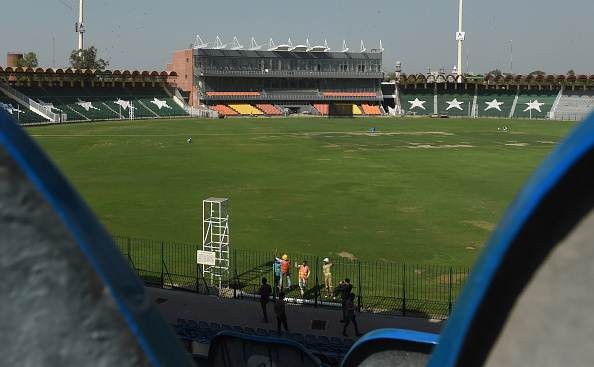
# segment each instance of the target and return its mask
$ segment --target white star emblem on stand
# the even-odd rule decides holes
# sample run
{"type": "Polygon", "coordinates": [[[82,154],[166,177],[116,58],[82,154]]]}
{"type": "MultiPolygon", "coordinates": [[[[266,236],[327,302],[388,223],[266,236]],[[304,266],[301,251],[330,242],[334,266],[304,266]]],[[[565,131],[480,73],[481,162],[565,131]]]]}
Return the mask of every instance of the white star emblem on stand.
{"type": "Polygon", "coordinates": [[[39,100],[39,104],[40,102],[41,104],[46,106],[47,107],[52,111],[58,109],[51,103],[44,103],[43,101],[39,100]]]}
{"type": "Polygon", "coordinates": [[[462,110],[464,109],[460,106],[465,102],[461,101],[458,101],[455,97],[454,100],[450,101],[446,101],[446,102],[449,106],[446,109],[446,111],[452,109],[452,108],[456,108],[460,110],[462,110]]]}
{"type": "Polygon", "coordinates": [[[99,110],[101,110],[100,109],[93,106],[92,103],[93,102],[87,102],[80,100],[77,102],[76,103],[83,108],[88,112],[90,109],[99,110]]]}
{"type": "Polygon", "coordinates": [[[488,102],[484,102],[488,105],[487,106],[484,111],[486,111],[491,109],[495,109],[501,112],[501,105],[505,104],[503,103],[505,102],[498,102],[497,99],[492,100],[494,101],[488,102]]]}
{"type": "Polygon", "coordinates": [[[131,103],[128,101],[123,100],[119,98],[118,99],[118,100],[114,102],[114,103],[118,105],[125,110],[131,107],[131,103]]]}
{"type": "Polygon", "coordinates": [[[166,100],[160,100],[155,97],[152,101],[149,101],[154,104],[158,107],[159,111],[160,110],[164,107],[170,109],[172,108],[168,105],[166,100]]]}
{"type": "Polygon", "coordinates": [[[12,106],[12,104],[8,104],[0,102],[0,108],[4,109],[5,110],[10,114],[19,113],[23,114],[26,112],[22,110],[21,111],[19,106],[15,107],[12,106]]]}
{"type": "Polygon", "coordinates": [[[539,103],[538,100],[534,100],[527,103],[525,103],[528,107],[523,111],[525,112],[533,110],[535,110],[539,112],[543,112],[541,110],[541,106],[542,106],[546,103],[539,103]]]}
{"type": "Polygon", "coordinates": [[[415,108],[416,107],[418,107],[424,110],[425,110],[424,103],[425,105],[426,101],[422,101],[417,98],[414,99],[416,100],[410,101],[407,102],[411,104],[410,108],[411,110],[415,108]]]}
{"type": "Polygon", "coordinates": [[[4,109],[5,110],[9,113],[12,114],[13,109],[12,105],[7,104],[2,102],[0,102],[0,108],[4,109]]]}

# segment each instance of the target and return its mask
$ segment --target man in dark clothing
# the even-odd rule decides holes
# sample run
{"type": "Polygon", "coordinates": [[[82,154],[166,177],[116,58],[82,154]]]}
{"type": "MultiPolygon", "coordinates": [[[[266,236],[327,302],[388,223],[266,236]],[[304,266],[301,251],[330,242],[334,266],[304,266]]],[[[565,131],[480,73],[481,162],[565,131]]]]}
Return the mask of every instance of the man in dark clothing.
{"type": "Polygon", "coordinates": [[[359,331],[355,315],[355,307],[354,303],[355,295],[352,293],[350,293],[345,303],[345,324],[343,330],[343,335],[348,337],[347,330],[348,325],[352,322],[355,328],[356,336],[360,336],[362,335],[359,331]]]}
{"type": "Polygon", "coordinates": [[[267,304],[269,301],[270,296],[272,292],[272,290],[271,286],[267,283],[267,279],[263,276],[261,286],[259,290],[260,297],[261,297],[260,301],[263,313],[264,321],[264,322],[268,322],[267,311],[267,304]]]}
{"type": "Polygon", "coordinates": [[[276,302],[275,301],[274,310],[276,315],[277,321],[277,329],[279,336],[281,333],[281,324],[285,325],[284,326],[285,331],[288,332],[289,330],[288,331],[287,319],[285,309],[285,303],[284,299],[285,295],[284,292],[281,291],[278,296],[278,298],[276,302]]]}
{"type": "Polygon", "coordinates": [[[337,288],[336,287],[335,293],[336,293],[340,294],[342,301],[343,318],[340,322],[346,322],[346,301],[349,297],[352,291],[353,287],[351,283],[349,278],[345,278],[345,280],[340,282],[337,288]]]}

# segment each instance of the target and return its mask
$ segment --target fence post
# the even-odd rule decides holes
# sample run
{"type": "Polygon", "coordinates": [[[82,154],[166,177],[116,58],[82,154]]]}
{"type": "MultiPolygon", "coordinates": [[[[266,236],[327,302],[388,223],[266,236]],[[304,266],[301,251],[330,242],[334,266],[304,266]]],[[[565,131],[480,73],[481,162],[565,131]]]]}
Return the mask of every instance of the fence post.
{"type": "Polygon", "coordinates": [[[272,254],[273,262],[272,273],[273,285],[272,290],[273,302],[276,302],[276,298],[278,290],[277,288],[280,280],[276,281],[275,268],[276,259],[277,255],[276,252],[272,254]]]}
{"type": "Polygon", "coordinates": [[[357,261],[358,267],[358,309],[359,313],[361,311],[362,295],[361,273],[361,263],[358,259],[357,261]]]}
{"type": "Polygon", "coordinates": [[[234,274],[235,274],[233,284],[233,297],[234,299],[237,298],[237,291],[238,281],[237,266],[236,262],[237,258],[236,253],[236,249],[233,250],[233,254],[234,274]]]}
{"type": "Polygon", "coordinates": [[[450,315],[452,310],[452,284],[453,276],[452,267],[450,267],[449,270],[449,294],[448,311],[448,315],[450,315]]]}
{"type": "MultiPolygon", "coordinates": [[[[131,246],[130,241],[130,237],[128,237],[126,238],[128,245],[128,265],[132,265],[132,255],[130,255],[130,248],[131,246]]],[[[137,270],[133,268],[132,270],[137,270]]]]}
{"type": "Polygon", "coordinates": [[[199,280],[200,266],[201,265],[196,262],[196,274],[195,278],[196,284],[196,293],[200,294],[199,285],[199,280]]]}
{"type": "Polygon", "coordinates": [[[319,257],[316,256],[315,267],[315,298],[314,307],[317,307],[318,303],[319,293],[319,284],[318,275],[319,261],[319,257]]]}
{"type": "Polygon", "coordinates": [[[407,264],[403,263],[403,267],[402,282],[403,290],[402,309],[402,315],[405,316],[406,316],[406,265],[407,264]]]}
{"type": "Polygon", "coordinates": [[[164,288],[164,244],[165,243],[161,242],[161,288],[164,288]]]}

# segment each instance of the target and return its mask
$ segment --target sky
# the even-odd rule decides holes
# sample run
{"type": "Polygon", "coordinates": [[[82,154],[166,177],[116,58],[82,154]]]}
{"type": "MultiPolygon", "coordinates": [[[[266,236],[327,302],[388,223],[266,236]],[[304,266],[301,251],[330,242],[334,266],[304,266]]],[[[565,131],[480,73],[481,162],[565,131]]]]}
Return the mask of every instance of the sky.
{"type": "MultiPolygon", "coordinates": [[[[404,73],[426,72],[428,68],[451,68],[457,62],[455,35],[457,27],[458,0],[314,0],[287,1],[283,0],[225,0],[209,1],[187,0],[85,0],[86,31],[85,38],[86,46],[97,46],[100,56],[110,61],[109,69],[137,69],[164,70],[171,57],[172,50],[188,48],[198,33],[205,40],[214,40],[218,34],[227,43],[237,36],[243,45],[249,45],[252,35],[260,43],[267,43],[271,37],[279,44],[291,37],[293,44],[303,43],[307,37],[313,45],[327,40],[331,49],[340,50],[343,38],[352,50],[358,51],[362,39],[368,49],[378,47],[381,38],[384,49],[383,65],[386,72],[393,71],[396,60],[402,61],[404,73]]],[[[484,73],[496,68],[523,74],[536,70],[558,74],[573,69],[578,73],[594,74],[594,27],[592,23],[594,0],[466,0],[464,15],[466,38],[464,46],[464,68],[476,73],[484,73]],[[510,44],[513,44],[513,65],[510,65],[510,44]]],[[[21,0],[4,3],[0,25],[0,65],[4,65],[6,52],[35,51],[42,66],[67,66],[69,53],[78,45],[73,26],[78,16],[78,0],[21,0]]]]}

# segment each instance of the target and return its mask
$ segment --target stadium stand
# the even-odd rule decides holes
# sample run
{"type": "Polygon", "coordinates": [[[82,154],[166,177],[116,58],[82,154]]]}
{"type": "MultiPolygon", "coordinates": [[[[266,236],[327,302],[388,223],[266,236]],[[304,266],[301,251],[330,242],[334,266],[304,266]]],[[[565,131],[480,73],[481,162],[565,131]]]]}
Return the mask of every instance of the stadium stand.
{"type": "Polygon", "coordinates": [[[506,118],[510,117],[511,110],[516,96],[516,90],[500,89],[488,89],[478,88],[477,95],[476,117],[495,117],[506,118]]]}
{"type": "Polygon", "coordinates": [[[410,86],[403,86],[399,91],[400,95],[400,99],[402,106],[402,110],[409,114],[426,115],[434,113],[434,88],[429,88],[410,86]]]}
{"type": "Polygon", "coordinates": [[[96,101],[92,101],[86,97],[88,93],[81,87],[45,87],[37,86],[35,87],[17,87],[17,89],[43,105],[49,105],[53,112],[65,112],[68,116],[68,120],[75,120],[113,119],[118,117],[115,113],[104,106],[99,105],[96,101]]]}
{"type": "Polygon", "coordinates": [[[126,87],[125,90],[132,99],[145,107],[155,114],[160,117],[177,116],[183,116],[187,114],[166,92],[162,87],[126,87]]]}
{"type": "Polygon", "coordinates": [[[62,111],[66,113],[69,121],[84,120],[102,120],[128,118],[130,105],[135,108],[134,114],[136,118],[153,118],[173,116],[183,116],[188,115],[166,92],[162,87],[108,87],[34,86],[30,87],[18,86],[18,90],[40,103],[51,107],[55,111],[62,111]]]}
{"type": "Polygon", "coordinates": [[[285,111],[289,114],[294,114],[315,115],[319,115],[319,113],[311,104],[301,103],[295,103],[291,104],[277,104],[276,106],[280,111],[285,111]]]}
{"type": "Polygon", "coordinates": [[[214,105],[210,107],[215,111],[219,113],[219,115],[226,116],[235,116],[240,114],[234,110],[230,108],[225,105],[219,104],[221,105],[214,105]]]}
{"type": "MultiPolygon", "coordinates": [[[[282,114],[326,115],[353,116],[352,104],[361,105],[361,103],[378,104],[383,100],[380,85],[383,75],[381,66],[382,58],[382,49],[374,49],[360,53],[354,53],[346,51],[334,52],[324,48],[325,52],[316,52],[314,48],[301,47],[299,52],[280,52],[276,49],[262,50],[234,50],[212,47],[209,42],[200,47],[187,52],[194,58],[184,57],[185,63],[174,64],[168,69],[183,71],[186,65],[193,64],[194,85],[185,89],[189,92],[197,94],[200,98],[200,102],[208,106],[223,105],[227,106],[260,103],[278,106],[282,106],[282,114]],[[329,108],[320,111],[311,104],[330,104],[329,108]],[[331,106],[336,103],[342,104],[337,109],[331,106]]],[[[258,114],[253,109],[238,107],[241,115],[258,114]]]]}
{"type": "Polygon", "coordinates": [[[585,117],[594,105],[594,94],[593,90],[594,76],[582,75],[578,76],[552,75],[537,76],[529,75],[491,75],[472,77],[464,77],[462,83],[456,83],[453,76],[428,74],[408,75],[403,74],[397,82],[382,83],[383,103],[384,110],[389,111],[394,115],[427,114],[480,117],[579,120],[585,117]],[[438,105],[433,106],[432,100],[438,105]]]}
{"type": "Polygon", "coordinates": [[[443,88],[443,86],[438,86],[437,94],[438,112],[440,114],[446,114],[450,116],[471,116],[474,97],[474,87],[470,90],[462,88],[457,89],[455,84],[451,88],[443,88]]]}
{"type": "Polygon", "coordinates": [[[208,361],[210,366],[238,367],[263,366],[311,367],[320,367],[327,366],[301,345],[293,340],[264,336],[248,335],[232,331],[222,331],[214,337],[210,345],[208,356],[208,361]],[[228,353],[233,350],[236,351],[241,351],[241,353],[228,353]]]}
{"type": "Polygon", "coordinates": [[[256,107],[267,115],[276,116],[282,115],[282,113],[278,108],[271,104],[257,104],[256,107]]]}
{"type": "Polygon", "coordinates": [[[20,123],[45,123],[49,121],[47,119],[28,109],[20,105],[15,101],[4,94],[0,90],[0,109],[4,110],[16,120],[20,123]]]}
{"type": "Polygon", "coordinates": [[[363,104],[361,105],[363,113],[367,115],[381,115],[381,111],[379,107],[380,106],[365,104],[363,104]]]}
{"type": "Polygon", "coordinates": [[[359,106],[355,104],[353,104],[352,107],[352,114],[355,115],[362,115],[362,112],[359,106]]]}
{"type": "Polygon", "coordinates": [[[261,115],[264,113],[263,112],[249,104],[229,104],[228,106],[237,112],[242,115],[261,115]]]}
{"type": "Polygon", "coordinates": [[[182,318],[178,318],[177,323],[173,326],[178,336],[181,340],[191,341],[203,344],[211,343],[216,335],[222,332],[232,331],[241,334],[251,336],[279,338],[293,341],[301,345],[314,355],[325,361],[330,361],[332,365],[338,365],[344,356],[354,344],[354,340],[347,338],[344,339],[336,337],[317,336],[310,334],[304,334],[293,332],[281,332],[280,337],[276,330],[235,326],[204,321],[188,320],[182,318]]]}
{"type": "Polygon", "coordinates": [[[188,116],[190,111],[195,115],[207,115],[206,108],[191,110],[175,85],[177,74],[173,72],[114,70],[88,70],[52,68],[24,68],[0,67],[0,81],[5,94],[14,98],[23,106],[30,105],[40,114],[54,122],[65,121],[85,121],[130,118],[157,118],[177,116],[188,116]],[[133,107],[134,114],[130,114],[130,107],[133,107]]]}
{"type": "Polygon", "coordinates": [[[329,105],[327,104],[313,104],[314,108],[318,111],[320,115],[325,116],[327,116],[329,113],[329,105]]]}
{"type": "Polygon", "coordinates": [[[114,118],[123,119],[128,118],[129,114],[129,106],[134,104],[131,98],[128,97],[128,93],[124,93],[123,89],[119,87],[102,87],[100,88],[84,88],[88,95],[85,95],[85,99],[93,102],[95,106],[101,109],[104,113],[113,115],[109,118],[114,118]]]}
{"type": "Polygon", "coordinates": [[[554,118],[562,120],[570,119],[571,120],[581,120],[591,113],[594,108],[594,91],[588,90],[564,90],[563,94],[561,95],[554,113],[554,118]]]}
{"type": "Polygon", "coordinates": [[[546,118],[551,109],[559,91],[552,91],[540,91],[536,92],[528,91],[520,91],[517,102],[515,111],[513,117],[522,118],[546,118]]]}
{"type": "Polygon", "coordinates": [[[360,111],[358,108],[355,110],[354,104],[350,103],[330,103],[329,106],[329,115],[332,116],[336,116],[347,117],[354,116],[354,113],[359,112],[359,116],[360,115],[360,111]]]}

